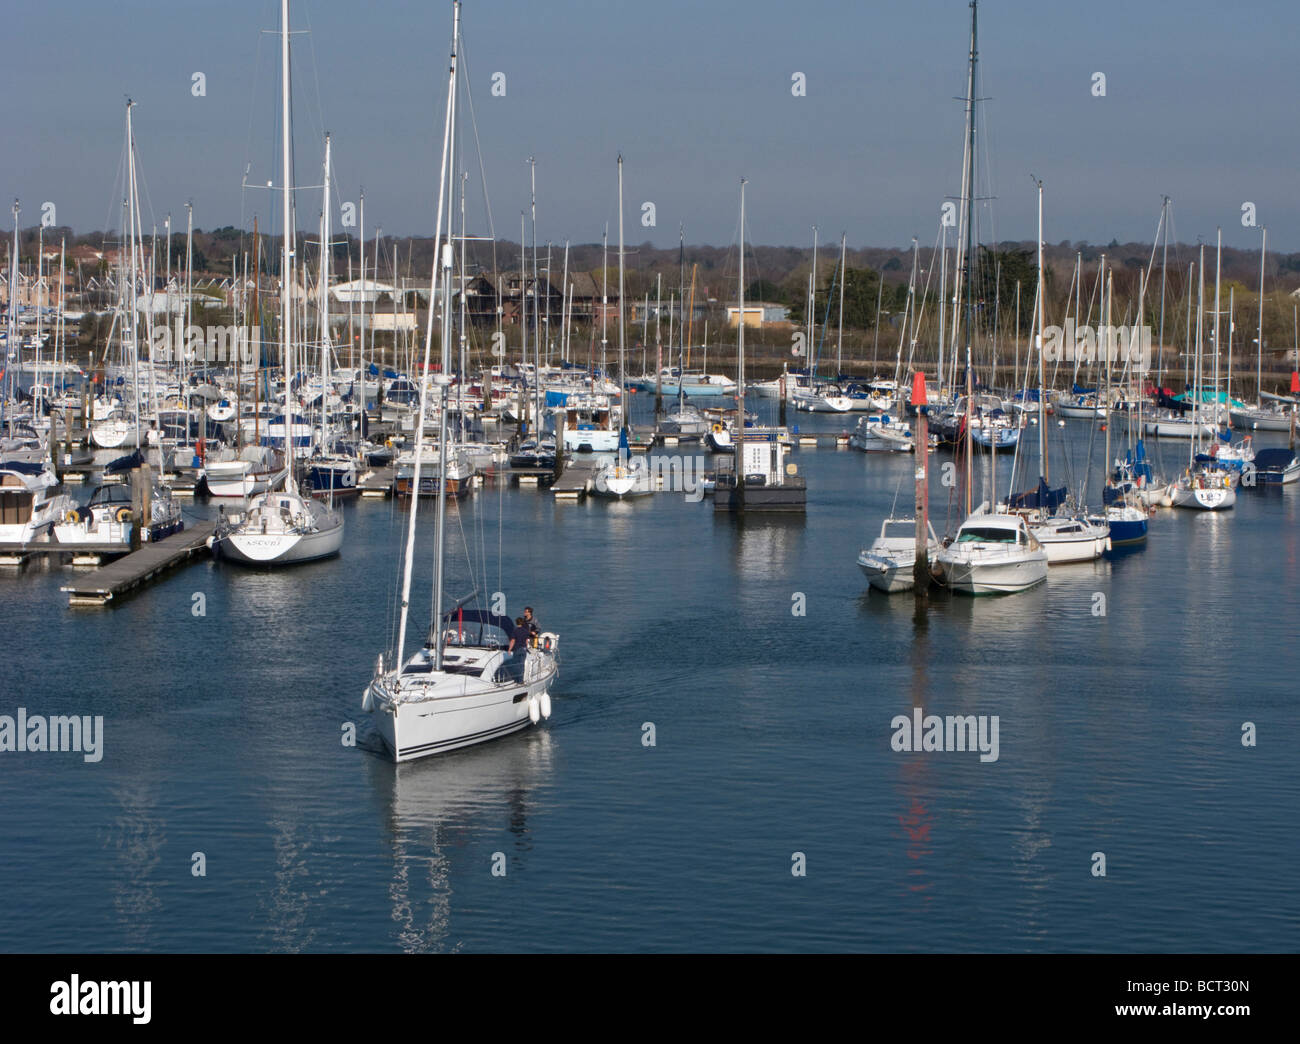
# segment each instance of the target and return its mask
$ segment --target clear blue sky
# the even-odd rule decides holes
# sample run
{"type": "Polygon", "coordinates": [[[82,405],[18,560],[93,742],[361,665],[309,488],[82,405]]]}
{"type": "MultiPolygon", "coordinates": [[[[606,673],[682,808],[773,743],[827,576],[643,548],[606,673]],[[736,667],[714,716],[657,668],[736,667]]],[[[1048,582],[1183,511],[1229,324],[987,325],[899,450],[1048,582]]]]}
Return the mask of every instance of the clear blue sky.
{"type": "MultiPolygon", "coordinates": [[[[959,191],[964,81],[969,12],[966,0],[895,2],[661,0],[635,4],[604,0],[469,2],[464,5],[466,54],[497,234],[516,239],[528,196],[527,156],[537,157],[539,240],[590,242],[616,217],[615,156],[624,152],[627,241],[672,245],[684,223],[688,242],[730,243],[735,239],[738,178],[749,178],[749,234],[757,243],[809,245],[814,223],[826,243],[845,231],[854,247],[933,243],[941,202],[959,191]],[[656,203],[657,227],[640,227],[640,203],[656,203]],[[806,73],[807,97],[791,96],[792,73],[806,73]],[[491,97],[491,77],[506,73],[506,97],[491,97]]],[[[1175,233],[1189,243],[1223,225],[1226,245],[1257,247],[1259,232],[1241,226],[1241,204],[1255,202],[1272,247],[1300,250],[1300,136],[1296,132],[1296,8],[1284,3],[987,0],[979,9],[994,230],[998,239],[1034,238],[1033,172],[1047,184],[1046,240],[1149,240],[1165,193],[1175,200],[1175,233]],[[1093,72],[1106,73],[1106,97],[1091,95],[1093,72]]],[[[199,227],[250,223],[272,213],[265,192],[240,189],[246,164],[254,181],[276,176],[277,86],[277,0],[199,4],[186,0],[57,0],[11,7],[6,16],[6,113],[0,124],[0,193],[23,200],[23,225],[35,224],[43,201],[56,201],[58,221],[84,231],[117,226],[124,98],[134,97],[149,227],[171,211],[179,228],[189,198],[199,227]],[[190,93],[195,70],[206,75],[206,98],[190,93]]],[[[318,185],[322,124],[333,133],[340,197],[353,200],[365,184],[368,229],[427,235],[432,224],[452,4],[422,0],[294,0],[292,23],[312,33],[294,38],[298,183],[318,185]]],[[[300,196],[299,225],[315,225],[320,193],[300,196]]],[[[470,222],[483,231],[482,204],[476,200],[470,222]]]]}

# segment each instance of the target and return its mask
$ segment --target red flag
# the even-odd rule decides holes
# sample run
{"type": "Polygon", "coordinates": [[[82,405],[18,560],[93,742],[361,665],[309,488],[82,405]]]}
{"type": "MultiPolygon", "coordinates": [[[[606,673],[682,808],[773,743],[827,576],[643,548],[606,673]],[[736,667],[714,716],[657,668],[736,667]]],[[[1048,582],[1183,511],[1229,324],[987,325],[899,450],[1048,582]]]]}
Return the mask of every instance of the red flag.
{"type": "Polygon", "coordinates": [[[927,396],[925,380],[923,372],[917,371],[913,377],[913,381],[911,399],[912,404],[916,406],[925,405],[927,401],[927,396]]]}
{"type": "Polygon", "coordinates": [[[1295,394],[1300,393],[1300,372],[1294,370],[1291,377],[1291,391],[1293,395],[1295,394]]]}

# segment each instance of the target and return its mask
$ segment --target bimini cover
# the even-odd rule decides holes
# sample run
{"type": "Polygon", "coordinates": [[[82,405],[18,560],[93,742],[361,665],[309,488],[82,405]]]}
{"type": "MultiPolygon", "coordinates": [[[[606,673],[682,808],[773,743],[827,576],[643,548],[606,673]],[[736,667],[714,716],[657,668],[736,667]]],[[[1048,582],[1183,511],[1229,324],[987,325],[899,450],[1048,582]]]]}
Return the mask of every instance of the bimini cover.
{"type": "Polygon", "coordinates": [[[1253,462],[1256,470],[1269,471],[1284,471],[1295,458],[1295,454],[1288,448],[1265,448],[1257,451],[1253,462]]]}
{"type": "Polygon", "coordinates": [[[104,474],[115,474],[125,472],[144,465],[144,458],[142,452],[138,449],[129,454],[116,459],[104,467],[104,474]]]}
{"type": "Polygon", "coordinates": [[[1068,492],[1067,487],[1062,486],[1056,489],[1050,489],[1045,480],[1040,477],[1039,484],[1034,490],[1013,494],[1008,499],[1009,510],[1042,509],[1053,513],[1065,500],[1068,492]]]}
{"type": "Polygon", "coordinates": [[[504,648],[508,644],[515,625],[509,617],[478,609],[457,609],[445,614],[443,618],[443,631],[455,631],[461,639],[453,643],[471,646],[493,645],[504,648]]]}

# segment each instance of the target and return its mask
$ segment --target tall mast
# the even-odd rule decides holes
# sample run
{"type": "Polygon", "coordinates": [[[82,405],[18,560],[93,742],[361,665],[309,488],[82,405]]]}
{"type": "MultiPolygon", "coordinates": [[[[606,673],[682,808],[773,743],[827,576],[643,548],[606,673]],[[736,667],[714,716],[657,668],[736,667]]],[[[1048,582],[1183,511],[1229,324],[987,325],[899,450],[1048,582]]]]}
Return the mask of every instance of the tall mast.
{"type": "MultiPolygon", "coordinates": [[[[540,303],[540,287],[538,278],[537,255],[535,170],[536,161],[531,155],[528,160],[530,167],[530,200],[532,235],[532,275],[534,292],[533,305],[533,317],[537,325],[534,338],[534,356],[535,360],[534,381],[534,401],[533,420],[536,436],[540,443],[542,426],[541,407],[541,335],[543,327],[539,313],[540,303]]],[[[548,288],[550,280],[550,274],[548,270],[548,288]]]]}
{"type": "Polygon", "coordinates": [[[970,2],[972,14],[967,103],[967,143],[965,256],[964,263],[966,304],[965,311],[965,334],[967,361],[969,367],[973,339],[974,311],[973,276],[974,259],[973,255],[974,243],[973,226],[976,164],[975,159],[976,137],[976,122],[974,114],[976,73],[978,57],[977,42],[977,0],[970,2]]]}
{"type": "Polygon", "coordinates": [[[1214,349],[1214,388],[1215,400],[1213,416],[1213,424],[1216,430],[1216,439],[1220,416],[1219,382],[1220,370],[1220,352],[1219,329],[1221,265],[1222,235],[1221,227],[1217,231],[1214,314],[1212,330],[1214,349]]]}
{"type": "MultiPolygon", "coordinates": [[[[459,36],[460,2],[454,5],[454,18],[447,101],[444,126],[443,150],[435,228],[435,253],[431,279],[430,308],[426,331],[423,375],[427,378],[430,360],[433,334],[433,314],[439,287],[440,266],[445,268],[450,262],[450,243],[444,251],[441,241],[448,174],[451,156],[457,76],[457,48],[459,36]]],[[[420,404],[416,431],[413,488],[408,520],[403,572],[403,581],[395,667],[399,681],[403,662],[404,644],[409,611],[419,487],[421,472],[425,412],[427,404],[428,381],[422,378],[420,382],[420,404]]],[[[433,627],[441,633],[441,549],[440,545],[435,590],[435,612],[433,627]]],[[[444,501],[445,477],[439,472],[440,507],[444,501]]],[[[439,633],[437,660],[439,670],[441,665],[441,642],[439,633]]],[[[439,536],[441,540],[442,518],[439,514],[439,536]]]]}
{"type": "MultiPolygon", "coordinates": [[[[329,385],[328,378],[330,345],[329,334],[330,239],[331,233],[330,213],[331,199],[331,136],[327,131],[325,138],[324,176],[323,189],[324,200],[321,224],[321,259],[320,263],[319,312],[320,338],[321,423],[320,440],[321,452],[327,452],[327,437],[326,426],[327,420],[326,395],[329,385]]],[[[334,483],[331,481],[330,496],[332,501],[334,483]]]]}
{"type": "Polygon", "coordinates": [[[1035,322],[1037,329],[1039,401],[1039,444],[1041,468],[1040,469],[1044,482],[1050,482],[1046,415],[1045,368],[1042,348],[1043,344],[1044,315],[1043,304],[1044,279],[1043,262],[1043,182],[1037,180],[1038,222],[1037,249],[1037,311],[1035,322]]]}
{"type": "MultiPolygon", "coordinates": [[[[447,239],[441,245],[441,291],[443,296],[440,333],[441,361],[437,380],[439,391],[439,465],[436,474],[437,487],[436,546],[433,607],[434,651],[434,670],[441,670],[443,661],[443,638],[442,617],[446,502],[447,498],[447,446],[448,438],[447,417],[451,330],[451,284],[453,260],[451,237],[452,218],[449,205],[447,217],[447,239]]],[[[444,188],[455,191],[450,182],[455,173],[456,97],[458,82],[456,74],[456,56],[460,45],[459,30],[460,1],[454,3],[452,74],[449,89],[450,94],[449,135],[445,168],[440,177],[439,234],[441,230],[442,195],[444,188]]],[[[412,514],[414,518],[420,472],[416,469],[412,497],[412,514]]],[[[427,383],[428,368],[426,343],[425,380],[422,387],[427,383]]],[[[436,294],[431,293],[430,303],[432,308],[436,294]]],[[[430,320],[429,331],[430,340],[432,324],[430,320]]]]}
{"type": "Polygon", "coordinates": [[[366,392],[365,387],[367,374],[365,357],[366,341],[366,297],[365,293],[366,279],[364,215],[364,188],[360,192],[359,223],[360,271],[361,280],[359,344],[360,398],[360,409],[358,439],[365,437],[366,392]]]}
{"type": "Polygon", "coordinates": [[[138,347],[137,332],[138,310],[136,295],[138,279],[135,230],[135,172],[134,159],[135,155],[132,124],[133,101],[127,100],[127,142],[128,218],[130,229],[128,238],[130,254],[129,276],[130,284],[130,340],[136,445],[140,446],[140,392],[138,374],[138,347]]]}
{"type": "Polygon", "coordinates": [[[845,273],[846,249],[846,234],[842,232],[841,241],[839,313],[838,322],[837,353],[837,380],[842,370],[842,345],[845,273]]]}
{"type": "Polygon", "coordinates": [[[814,342],[815,331],[816,291],[816,279],[818,244],[818,226],[812,225],[813,239],[812,264],[809,287],[808,344],[810,353],[814,342]]]}
{"type": "MultiPolygon", "coordinates": [[[[947,279],[946,226],[941,222],[941,274],[939,300],[939,340],[936,379],[939,402],[943,401],[943,389],[945,366],[944,360],[946,331],[947,279]]],[[[880,279],[883,288],[883,272],[880,279]]],[[[877,314],[877,323],[879,323],[879,308],[877,314]]]]}
{"type": "Polygon", "coordinates": [[[8,322],[6,346],[6,372],[11,393],[0,395],[0,420],[4,419],[5,406],[12,395],[17,365],[21,360],[21,354],[17,332],[17,302],[18,278],[19,222],[20,208],[19,201],[16,197],[12,206],[13,220],[13,240],[10,258],[10,272],[8,294],[8,322]]]}
{"type": "Polygon", "coordinates": [[[1164,233],[1162,253],[1161,288],[1160,327],[1156,385],[1160,387],[1163,365],[1163,355],[1165,324],[1165,303],[1168,237],[1167,212],[1170,200],[1166,195],[1162,200],[1161,223],[1164,233]]]}
{"type": "Polygon", "coordinates": [[[966,509],[969,516],[972,506],[973,464],[971,423],[973,418],[973,385],[972,352],[974,317],[973,284],[973,231],[976,124],[974,113],[977,57],[977,0],[972,0],[970,5],[972,13],[966,115],[967,129],[965,185],[966,193],[964,279],[966,299],[965,316],[966,365],[967,371],[966,444],[966,509]]]}
{"type": "Polygon", "coordinates": [[[1197,308],[1193,378],[1193,437],[1190,444],[1189,467],[1194,463],[1196,453],[1200,447],[1200,410],[1202,391],[1202,350],[1204,287],[1204,244],[1201,244],[1199,255],[1197,308]]]}
{"type": "Polygon", "coordinates": [[[621,428],[627,430],[627,411],[624,399],[626,390],[625,367],[625,336],[623,307],[624,287],[624,240],[623,217],[623,159],[620,153],[618,159],[618,233],[619,237],[618,252],[618,295],[619,379],[619,398],[621,417],[621,428]]]}
{"type": "Polygon", "coordinates": [[[296,495],[297,487],[293,473],[292,424],[290,357],[292,311],[292,269],[294,235],[292,194],[293,174],[291,128],[291,94],[289,24],[289,0],[281,0],[282,130],[282,256],[281,279],[281,326],[280,334],[284,388],[284,413],[285,453],[289,468],[286,480],[286,489],[296,495]]]}
{"type": "Polygon", "coordinates": [[[1257,351],[1257,405],[1261,407],[1263,403],[1262,394],[1262,324],[1264,293],[1264,274],[1266,255],[1266,227],[1261,227],[1262,238],[1261,243],[1260,283],[1258,306],[1257,351]]]}
{"type": "Polygon", "coordinates": [[[1110,438],[1111,426],[1110,419],[1111,355],[1111,345],[1115,343],[1111,323],[1113,307],[1113,270],[1105,275],[1105,311],[1103,315],[1103,323],[1105,351],[1105,388],[1102,406],[1104,411],[1102,427],[1105,433],[1103,463],[1103,488],[1110,469],[1110,438]]]}
{"type": "Polygon", "coordinates": [[[737,379],[736,398],[737,404],[734,459],[734,497],[737,511],[743,514],[745,501],[744,492],[744,438],[745,392],[744,342],[745,322],[744,299],[744,244],[745,190],[746,179],[741,177],[738,279],[738,298],[739,308],[737,360],[737,379]]]}

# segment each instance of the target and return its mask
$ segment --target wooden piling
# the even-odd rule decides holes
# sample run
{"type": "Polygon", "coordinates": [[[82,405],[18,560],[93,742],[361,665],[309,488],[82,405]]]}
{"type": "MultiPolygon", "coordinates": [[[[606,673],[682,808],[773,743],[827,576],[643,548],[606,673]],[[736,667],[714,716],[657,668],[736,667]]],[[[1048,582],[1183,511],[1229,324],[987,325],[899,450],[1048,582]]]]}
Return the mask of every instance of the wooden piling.
{"type": "Polygon", "coordinates": [[[915,537],[914,590],[917,596],[921,597],[927,594],[931,579],[928,546],[928,425],[927,405],[920,403],[917,412],[916,436],[914,444],[917,461],[915,471],[915,510],[916,524],[915,537]]]}
{"type": "Polygon", "coordinates": [[[142,531],[144,523],[144,516],[141,469],[137,468],[132,470],[130,478],[131,496],[131,516],[133,522],[129,544],[131,552],[139,550],[141,543],[142,531]]]}
{"type": "MultiPolygon", "coordinates": [[[[567,414],[561,410],[556,413],[555,434],[555,459],[553,472],[554,479],[558,481],[562,476],[564,471],[564,437],[566,425],[567,414]]],[[[540,439],[538,445],[540,450],[540,439]]]]}

